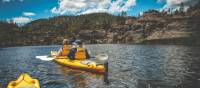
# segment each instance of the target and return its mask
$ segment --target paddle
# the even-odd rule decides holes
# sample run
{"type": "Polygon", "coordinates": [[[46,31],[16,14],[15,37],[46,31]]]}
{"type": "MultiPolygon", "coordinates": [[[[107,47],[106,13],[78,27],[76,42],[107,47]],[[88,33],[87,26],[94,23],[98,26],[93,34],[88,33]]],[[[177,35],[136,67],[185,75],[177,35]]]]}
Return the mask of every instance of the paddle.
{"type": "Polygon", "coordinates": [[[99,54],[95,56],[94,60],[99,63],[102,63],[103,64],[108,61],[108,55],[106,54],[99,54]]]}
{"type": "Polygon", "coordinates": [[[100,61],[100,63],[103,63],[105,68],[104,78],[104,82],[107,86],[109,84],[108,73],[108,55],[106,54],[100,54],[96,55],[96,60],[100,61]]]}
{"type": "Polygon", "coordinates": [[[55,58],[51,57],[50,57],[46,55],[42,56],[36,56],[36,58],[44,61],[51,61],[55,58]]]}
{"type": "MultiPolygon", "coordinates": [[[[103,63],[107,61],[108,59],[108,55],[106,54],[100,54],[92,58],[96,58],[94,59],[97,60],[99,62],[103,63]]],[[[44,56],[36,56],[36,58],[44,61],[52,61],[54,58],[47,55],[42,55],[44,56]]]]}
{"type": "Polygon", "coordinates": [[[99,54],[95,56],[97,60],[103,61],[107,61],[108,59],[108,55],[106,54],[99,54]]]}

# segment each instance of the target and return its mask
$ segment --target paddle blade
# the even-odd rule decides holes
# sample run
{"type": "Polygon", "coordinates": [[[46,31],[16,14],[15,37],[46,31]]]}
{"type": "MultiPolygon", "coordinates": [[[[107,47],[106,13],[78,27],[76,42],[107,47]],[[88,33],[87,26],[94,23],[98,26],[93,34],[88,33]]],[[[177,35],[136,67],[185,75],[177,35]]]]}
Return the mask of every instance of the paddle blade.
{"type": "Polygon", "coordinates": [[[102,61],[107,61],[108,59],[108,55],[106,54],[100,54],[96,56],[96,59],[102,61]]]}
{"type": "Polygon", "coordinates": [[[99,63],[104,64],[106,62],[108,62],[108,55],[106,54],[100,54],[95,56],[95,61],[99,63]]]}
{"type": "Polygon", "coordinates": [[[44,61],[52,61],[54,58],[46,56],[36,56],[36,58],[44,61]]]}

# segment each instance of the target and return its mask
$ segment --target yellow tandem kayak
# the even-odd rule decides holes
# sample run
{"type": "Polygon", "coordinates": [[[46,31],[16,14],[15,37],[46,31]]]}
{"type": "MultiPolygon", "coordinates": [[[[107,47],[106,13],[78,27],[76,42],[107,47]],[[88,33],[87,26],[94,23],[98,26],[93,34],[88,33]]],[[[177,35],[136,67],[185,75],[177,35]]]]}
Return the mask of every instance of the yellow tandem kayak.
{"type": "MultiPolygon", "coordinates": [[[[66,56],[60,56],[56,58],[55,57],[54,61],[59,64],[65,66],[76,69],[79,69],[88,71],[97,73],[101,74],[105,73],[106,70],[104,64],[100,64],[94,61],[90,60],[71,60],[66,56]]],[[[51,55],[53,56],[57,54],[59,52],[55,51],[51,51],[51,55]]]]}
{"type": "Polygon", "coordinates": [[[17,80],[13,81],[12,81],[9,83],[7,88],[40,88],[40,85],[38,80],[36,79],[31,78],[28,74],[24,73],[22,74],[21,74],[17,80]]]}

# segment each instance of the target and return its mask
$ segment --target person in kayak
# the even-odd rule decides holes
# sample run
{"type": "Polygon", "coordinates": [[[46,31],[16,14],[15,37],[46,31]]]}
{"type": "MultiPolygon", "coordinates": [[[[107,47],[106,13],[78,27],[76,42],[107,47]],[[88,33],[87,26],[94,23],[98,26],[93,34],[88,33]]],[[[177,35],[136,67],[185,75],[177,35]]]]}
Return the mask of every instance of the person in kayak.
{"type": "Polygon", "coordinates": [[[80,41],[79,42],[75,42],[74,45],[77,46],[78,44],[78,47],[75,47],[71,48],[71,49],[68,55],[69,59],[74,60],[83,60],[91,58],[90,57],[90,56],[87,49],[85,48],[84,47],[84,42],[80,41]]]}
{"type": "Polygon", "coordinates": [[[59,51],[57,56],[67,56],[68,55],[71,48],[71,45],[69,45],[69,41],[66,39],[64,39],[62,45],[62,46],[59,51]]]}

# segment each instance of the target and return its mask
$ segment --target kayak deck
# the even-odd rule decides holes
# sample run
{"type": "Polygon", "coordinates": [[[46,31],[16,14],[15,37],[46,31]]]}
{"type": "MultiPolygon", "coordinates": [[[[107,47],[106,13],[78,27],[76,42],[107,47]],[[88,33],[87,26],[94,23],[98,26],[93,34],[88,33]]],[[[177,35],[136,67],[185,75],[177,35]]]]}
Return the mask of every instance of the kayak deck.
{"type": "MultiPolygon", "coordinates": [[[[56,57],[54,60],[55,62],[61,65],[76,69],[84,70],[92,72],[99,73],[101,74],[105,72],[105,69],[104,64],[100,64],[94,61],[90,60],[71,60],[66,56],[58,56],[60,57],[56,57]]],[[[52,51],[51,54],[53,56],[57,54],[57,53],[56,51],[52,51]]]]}
{"type": "Polygon", "coordinates": [[[94,72],[99,73],[104,73],[105,72],[104,65],[102,64],[97,64],[96,62],[88,60],[81,60],[83,61],[79,60],[70,60],[67,58],[57,58],[53,60],[55,61],[55,62],[61,65],[70,67],[71,68],[83,70],[94,72]]]}
{"type": "Polygon", "coordinates": [[[31,78],[28,74],[22,73],[24,74],[21,74],[17,80],[13,81],[12,81],[9,83],[7,88],[40,88],[40,85],[38,80],[36,79],[31,78]]]}

